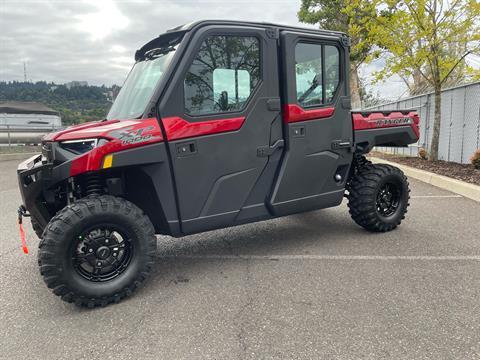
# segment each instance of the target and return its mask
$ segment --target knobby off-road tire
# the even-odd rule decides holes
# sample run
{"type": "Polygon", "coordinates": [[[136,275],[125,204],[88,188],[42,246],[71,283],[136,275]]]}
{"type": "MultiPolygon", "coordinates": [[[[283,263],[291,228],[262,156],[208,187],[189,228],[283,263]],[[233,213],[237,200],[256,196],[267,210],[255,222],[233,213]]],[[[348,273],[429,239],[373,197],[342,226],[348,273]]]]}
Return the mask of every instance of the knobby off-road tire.
{"type": "Polygon", "coordinates": [[[409,203],[409,185],[406,177],[401,170],[393,166],[382,164],[367,164],[359,169],[358,173],[353,177],[349,185],[348,206],[352,219],[359,225],[370,231],[377,232],[385,232],[395,229],[405,217],[409,203]]]}
{"type": "MultiPolygon", "coordinates": [[[[73,302],[77,305],[90,307],[103,306],[113,302],[117,302],[133,293],[149,275],[152,268],[156,246],[156,239],[151,221],[138,207],[124,199],[105,195],[88,197],[77,201],[58,212],[47,225],[40,243],[38,257],[41,275],[49,288],[53,289],[53,293],[67,302],[73,302]],[[122,257],[121,268],[112,272],[109,277],[100,275],[100,272],[119,265],[107,265],[97,271],[87,272],[91,256],[98,256],[98,263],[115,263],[122,257]],[[109,243],[106,245],[91,246],[102,241],[109,243]],[[110,229],[102,232],[101,228],[110,229]],[[112,250],[104,250],[110,246],[112,250]]],[[[95,267],[97,258],[93,257],[95,267]]]]}

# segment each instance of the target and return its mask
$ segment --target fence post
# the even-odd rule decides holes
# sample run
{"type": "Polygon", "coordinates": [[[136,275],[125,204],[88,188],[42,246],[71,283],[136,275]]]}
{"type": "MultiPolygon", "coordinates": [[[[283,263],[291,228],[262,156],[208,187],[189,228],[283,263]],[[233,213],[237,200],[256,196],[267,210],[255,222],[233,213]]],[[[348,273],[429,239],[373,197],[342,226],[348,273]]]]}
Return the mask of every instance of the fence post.
{"type": "Polygon", "coordinates": [[[10,125],[7,125],[7,129],[8,143],[8,149],[10,153],[11,150],[11,140],[10,129],[10,125]]]}
{"type": "Polygon", "coordinates": [[[476,148],[479,149],[480,147],[480,105],[479,107],[478,115],[477,132],[477,144],[476,148]]]}

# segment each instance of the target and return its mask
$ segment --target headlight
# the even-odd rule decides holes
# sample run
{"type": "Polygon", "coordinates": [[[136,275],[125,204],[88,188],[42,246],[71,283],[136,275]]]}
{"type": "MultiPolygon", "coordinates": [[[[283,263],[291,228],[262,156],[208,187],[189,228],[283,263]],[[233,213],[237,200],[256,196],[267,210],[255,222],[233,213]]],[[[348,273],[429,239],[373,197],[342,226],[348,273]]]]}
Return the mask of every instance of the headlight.
{"type": "Polygon", "coordinates": [[[89,139],[69,140],[60,142],[60,146],[64,149],[73,153],[78,154],[82,154],[92,150],[93,149],[106,143],[109,140],[104,139],[92,138],[94,139],[89,139]]]}

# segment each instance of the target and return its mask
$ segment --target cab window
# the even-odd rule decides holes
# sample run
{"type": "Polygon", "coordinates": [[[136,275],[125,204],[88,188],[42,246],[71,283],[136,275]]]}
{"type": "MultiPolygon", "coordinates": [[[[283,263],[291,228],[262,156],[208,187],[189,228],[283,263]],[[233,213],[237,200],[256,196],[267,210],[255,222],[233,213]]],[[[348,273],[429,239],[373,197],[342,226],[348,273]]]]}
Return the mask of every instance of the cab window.
{"type": "Polygon", "coordinates": [[[322,105],[323,103],[323,87],[322,64],[322,45],[302,43],[296,45],[295,56],[296,63],[295,67],[296,73],[296,84],[297,100],[300,105],[304,107],[322,105]]]}
{"type": "Polygon", "coordinates": [[[340,83],[340,55],[337,47],[330,45],[326,45],[300,42],[296,45],[295,52],[296,97],[298,104],[304,107],[312,107],[319,106],[333,102],[340,83]]]}
{"type": "Polygon", "coordinates": [[[326,103],[331,103],[333,100],[338,89],[340,81],[340,61],[339,50],[335,46],[327,45],[324,47],[325,57],[325,99],[326,103]]]}
{"type": "Polygon", "coordinates": [[[202,44],[186,75],[184,82],[184,94],[185,112],[190,115],[200,115],[239,111],[243,109],[260,80],[260,52],[259,41],[256,37],[246,36],[210,36],[202,44]]]}

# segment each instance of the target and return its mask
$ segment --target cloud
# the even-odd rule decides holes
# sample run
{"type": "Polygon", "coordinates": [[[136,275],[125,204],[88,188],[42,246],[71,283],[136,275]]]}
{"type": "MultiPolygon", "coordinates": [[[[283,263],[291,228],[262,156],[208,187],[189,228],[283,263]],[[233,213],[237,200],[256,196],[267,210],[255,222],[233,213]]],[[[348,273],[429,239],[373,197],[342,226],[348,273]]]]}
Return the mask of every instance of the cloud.
{"type": "Polygon", "coordinates": [[[148,41],[169,29],[179,25],[203,19],[227,19],[272,22],[299,25],[296,14],[300,6],[300,0],[236,0],[230,1],[208,0],[204,1],[180,0],[107,1],[103,0],[67,1],[0,0],[0,80],[23,80],[23,62],[26,62],[28,79],[34,81],[44,80],[62,83],[74,80],[85,80],[92,84],[121,84],[134,62],[134,52],[148,41]]]}
{"type": "Polygon", "coordinates": [[[93,41],[103,39],[105,38],[115,31],[119,31],[125,29],[129,24],[129,19],[123,14],[121,12],[116,5],[113,0],[104,0],[100,1],[90,0],[84,0],[85,5],[94,6],[95,10],[86,14],[77,15],[76,17],[79,21],[77,25],[77,30],[84,31],[90,34],[93,41]]]}
{"type": "MultiPolygon", "coordinates": [[[[11,80],[23,81],[23,63],[26,62],[28,80],[35,81],[44,80],[50,82],[62,83],[74,80],[86,80],[91,84],[102,85],[122,84],[129,70],[133,64],[135,51],[147,42],[169,29],[179,25],[205,19],[224,19],[266,22],[308,27],[313,26],[299,23],[297,13],[300,6],[300,0],[236,0],[229,1],[219,0],[163,0],[159,1],[147,0],[136,1],[90,0],[81,1],[29,0],[0,0],[0,81],[11,80]]],[[[368,85],[374,93],[378,92],[385,97],[397,97],[401,95],[404,87],[402,83],[388,80],[383,84],[368,85]]],[[[370,72],[378,69],[383,64],[374,63],[361,70],[368,79],[370,72]]]]}

